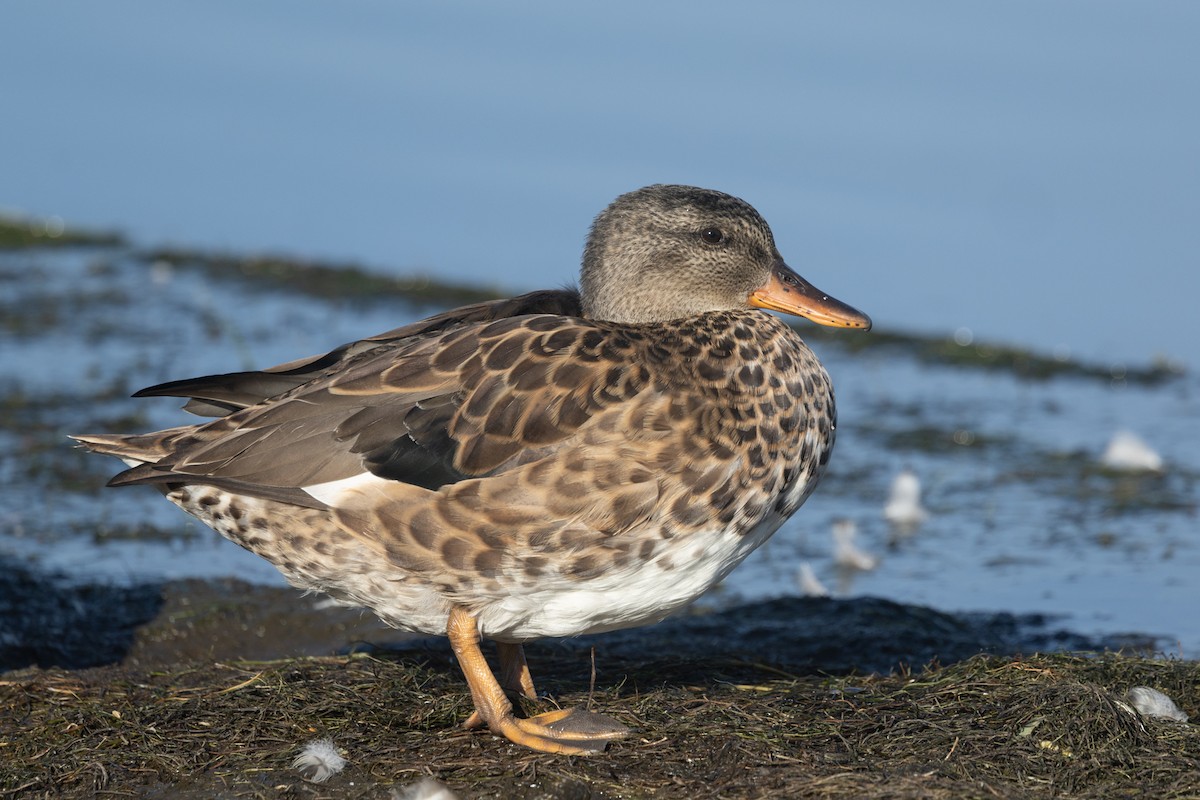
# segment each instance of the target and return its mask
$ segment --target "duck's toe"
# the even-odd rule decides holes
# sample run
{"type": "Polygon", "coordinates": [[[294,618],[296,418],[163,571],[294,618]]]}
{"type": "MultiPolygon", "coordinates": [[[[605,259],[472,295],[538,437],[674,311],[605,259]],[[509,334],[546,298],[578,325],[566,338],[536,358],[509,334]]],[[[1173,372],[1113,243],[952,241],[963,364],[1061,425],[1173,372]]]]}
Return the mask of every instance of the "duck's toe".
{"type": "Polygon", "coordinates": [[[627,727],[606,715],[573,709],[550,711],[525,720],[508,714],[488,724],[492,732],[503,736],[512,742],[538,751],[570,755],[585,755],[603,752],[611,740],[625,736],[630,732],[627,727]]]}
{"type": "Polygon", "coordinates": [[[573,740],[587,740],[606,741],[621,738],[629,734],[630,729],[613,718],[601,713],[585,711],[577,708],[571,708],[542,713],[530,718],[526,722],[534,723],[561,737],[573,740]]]}

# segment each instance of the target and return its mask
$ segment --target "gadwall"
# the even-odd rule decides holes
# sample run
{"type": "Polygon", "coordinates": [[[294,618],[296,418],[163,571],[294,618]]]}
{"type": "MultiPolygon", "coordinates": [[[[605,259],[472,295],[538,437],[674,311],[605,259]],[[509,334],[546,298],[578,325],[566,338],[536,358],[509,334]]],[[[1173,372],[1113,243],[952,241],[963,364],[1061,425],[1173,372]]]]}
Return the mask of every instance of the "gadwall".
{"type": "Polygon", "coordinates": [[[521,645],[531,640],[607,631],[657,622],[707,591],[772,534],[812,493],[834,445],[835,403],[827,372],[793,329],[761,308],[798,315],[825,325],[869,330],[867,316],[815,289],[782,261],[766,221],[747,203],[727,194],[693,187],[654,185],[620,196],[595,219],[583,257],[580,290],[545,291],[460,308],[309,358],[258,371],[201,377],[153,386],[135,395],[188,397],[187,410],[217,419],[142,435],[90,435],[73,437],[91,450],[120,457],[130,466],[109,485],[151,484],[189,514],[278,567],[292,585],[370,609],[396,629],[448,636],[471,691],[476,710],[466,722],[537,750],[572,754],[598,751],[629,730],[605,715],[573,709],[517,718],[505,691],[537,698],[521,645]],[[496,641],[502,679],[498,682],[480,650],[480,636],[496,641]]]}

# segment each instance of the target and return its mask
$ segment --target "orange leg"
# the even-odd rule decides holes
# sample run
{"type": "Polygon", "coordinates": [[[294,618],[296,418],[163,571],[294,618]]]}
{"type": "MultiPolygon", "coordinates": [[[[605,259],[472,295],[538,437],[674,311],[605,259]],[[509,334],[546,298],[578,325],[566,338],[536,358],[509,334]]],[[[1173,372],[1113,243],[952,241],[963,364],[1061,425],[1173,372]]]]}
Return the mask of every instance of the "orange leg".
{"type": "MultiPolygon", "coordinates": [[[[626,735],[629,729],[604,715],[573,709],[553,711],[527,719],[514,717],[512,705],[487,663],[479,646],[479,636],[475,620],[464,610],[455,607],[448,618],[447,635],[469,686],[476,711],[468,720],[468,724],[476,721],[513,742],[539,751],[568,754],[588,754],[602,751],[610,740],[626,735]]],[[[520,645],[504,645],[500,651],[506,682],[513,681],[518,684],[522,694],[533,696],[533,686],[520,645]]]]}
{"type": "Polygon", "coordinates": [[[522,644],[498,642],[496,644],[502,673],[501,682],[506,691],[521,695],[532,700],[537,700],[537,695],[525,657],[522,644]]]}
{"type": "MultiPolygon", "coordinates": [[[[500,684],[508,695],[520,695],[535,701],[537,696],[521,644],[497,642],[496,646],[500,664],[500,684]]],[[[474,711],[463,724],[464,728],[473,729],[485,727],[486,723],[478,711],[474,711]]]]}

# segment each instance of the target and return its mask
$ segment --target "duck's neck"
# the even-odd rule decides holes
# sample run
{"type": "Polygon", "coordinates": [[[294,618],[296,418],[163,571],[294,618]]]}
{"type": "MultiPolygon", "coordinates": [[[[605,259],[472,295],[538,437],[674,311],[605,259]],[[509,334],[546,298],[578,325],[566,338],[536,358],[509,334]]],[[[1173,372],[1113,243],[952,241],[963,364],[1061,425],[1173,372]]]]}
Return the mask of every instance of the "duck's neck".
{"type": "Polygon", "coordinates": [[[661,374],[673,374],[683,383],[692,387],[706,386],[720,393],[760,396],[782,391],[802,373],[824,376],[824,371],[813,353],[787,324],[772,315],[752,309],[711,312],[655,325],[631,327],[644,334],[641,346],[643,356],[661,374]]]}

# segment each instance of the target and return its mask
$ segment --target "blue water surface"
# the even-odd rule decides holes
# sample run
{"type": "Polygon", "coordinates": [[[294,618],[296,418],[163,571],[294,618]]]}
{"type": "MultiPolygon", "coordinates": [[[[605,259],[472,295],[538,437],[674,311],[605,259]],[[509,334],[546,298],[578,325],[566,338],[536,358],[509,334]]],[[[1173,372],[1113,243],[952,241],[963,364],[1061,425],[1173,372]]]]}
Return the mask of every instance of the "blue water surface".
{"type": "MultiPolygon", "coordinates": [[[[958,609],[1049,611],[1086,633],[1158,632],[1185,654],[1200,654],[1195,578],[1200,562],[1196,499],[1200,326],[1200,157],[1200,3],[1032,0],[1001,3],[892,2],[438,3],[207,2],[65,0],[5,4],[0,52],[0,206],[73,224],[121,228],[136,242],[339,259],[398,274],[420,272],[517,291],[572,282],[589,221],[616,194],[657,181],[704,185],[742,195],[765,214],[788,261],[821,288],[871,314],[880,328],[956,332],[961,341],[1003,341],[1110,365],[1168,359],[1186,366],[1185,378],[1159,389],[1065,379],[1036,384],[1007,375],[931,367],[887,350],[864,354],[821,348],[840,395],[841,426],[829,480],[772,542],[732,575],[723,593],[743,599],[794,592],[797,564],[807,560],[834,589],[958,609]],[[1132,428],[1165,456],[1167,473],[1131,491],[1164,491],[1174,504],[1128,507],[1126,482],[1091,469],[1116,429],[1132,428]],[[907,465],[921,475],[931,516],[917,536],[892,547],[880,512],[892,477],[907,465]],[[881,566],[840,586],[832,568],[829,526],[843,516],[855,521],[881,566]],[[899,447],[894,438],[923,427],[957,435],[970,444],[938,450],[899,447]]],[[[26,339],[0,336],[1,376],[30,393],[87,396],[107,390],[115,373],[142,383],[278,363],[404,323],[423,310],[358,310],[205,283],[197,274],[156,275],[136,259],[97,271],[91,255],[39,255],[22,291],[49,294],[114,287],[143,305],[100,317],[89,335],[70,327],[26,339]]],[[[9,457],[0,468],[0,548],[52,568],[132,579],[220,574],[279,581],[270,566],[188,523],[150,490],[41,497],[26,484],[27,464],[9,457]],[[182,539],[97,541],[88,531],[146,524],[192,531],[182,539]]],[[[143,401],[157,426],[181,422],[172,401],[143,401]]],[[[18,453],[20,432],[0,432],[1,452],[18,453]]],[[[116,415],[139,401],[109,400],[116,415]]],[[[1,267],[31,270],[19,255],[1,267]]]]}
{"type": "Polygon", "coordinates": [[[78,223],[122,227],[140,240],[355,259],[387,271],[425,271],[518,291],[572,281],[591,217],[617,194],[653,182],[689,182],[739,194],[764,211],[787,258],[818,286],[870,312],[880,324],[939,331],[969,328],[976,336],[1118,361],[1166,357],[1199,365],[1200,227],[1200,48],[1200,5],[1186,0],[1028,0],[1002,3],[768,2],[451,3],[185,2],[68,0],[6,4],[0,78],[4,99],[0,205],[78,223]]]}

